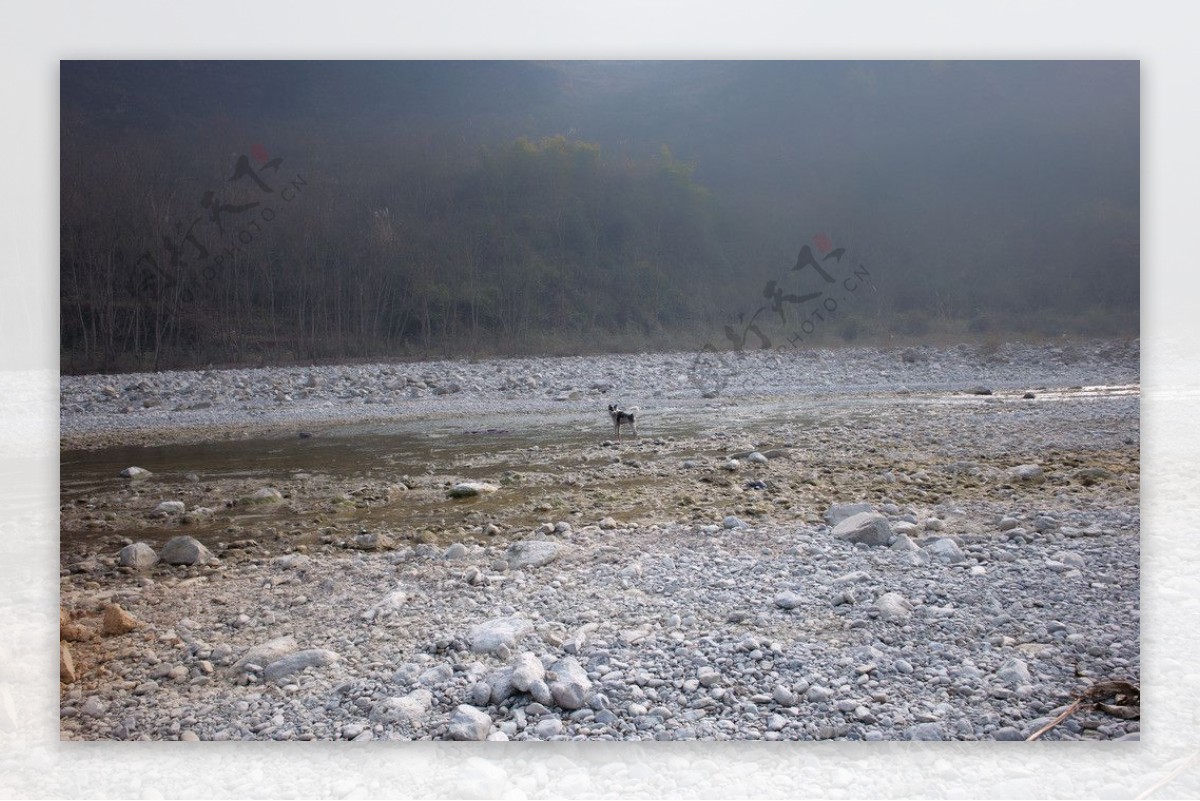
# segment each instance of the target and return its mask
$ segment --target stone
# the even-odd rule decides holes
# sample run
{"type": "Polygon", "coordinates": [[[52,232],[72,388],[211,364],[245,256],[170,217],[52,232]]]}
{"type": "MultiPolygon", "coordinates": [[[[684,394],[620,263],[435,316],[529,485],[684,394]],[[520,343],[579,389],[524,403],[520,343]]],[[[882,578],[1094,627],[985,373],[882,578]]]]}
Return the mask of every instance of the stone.
{"type": "Polygon", "coordinates": [[[803,600],[802,596],[792,591],[783,591],[775,595],[774,601],[775,605],[786,610],[794,609],[798,607],[802,604],[803,600]]]}
{"type": "Polygon", "coordinates": [[[135,466],[131,466],[122,470],[119,475],[122,477],[139,479],[148,477],[153,475],[152,472],[143,468],[135,466]]]}
{"type": "Polygon", "coordinates": [[[298,643],[292,635],[286,635],[250,648],[241,658],[231,666],[230,673],[242,672],[250,665],[268,665],[298,650],[298,643]]]}
{"type": "Polygon", "coordinates": [[[1050,556],[1053,560],[1075,569],[1083,569],[1085,566],[1085,561],[1083,556],[1077,552],[1073,551],[1059,551],[1050,556]]]}
{"type": "Polygon", "coordinates": [[[279,569],[303,571],[311,567],[312,561],[310,557],[302,553],[292,553],[276,557],[272,560],[272,564],[279,569]]]}
{"type": "Polygon", "coordinates": [[[264,679],[268,681],[276,682],[285,677],[309,667],[322,667],[332,664],[338,660],[338,655],[333,651],[322,649],[307,649],[290,654],[267,664],[262,674],[264,679]]]}
{"type": "Polygon", "coordinates": [[[925,545],[923,549],[932,557],[946,564],[955,564],[965,561],[967,557],[955,542],[948,538],[938,538],[925,545]]]}
{"type": "Polygon", "coordinates": [[[359,616],[366,620],[380,620],[395,614],[404,609],[408,601],[408,593],[402,588],[395,588],[374,605],[359,616]]]}
{"type": "Polygon", "coordinates": [[[711,666],[701,666],[697,672],[697,680],[701,686],[708,688],[720,682],[722,676],[720,672],[711,666]]]}
{"type": "Polygon", "coordinates": [[[474,497],[484,494],[488,494],[496,492],[500,488],[492,484],[484,482],[461,482],[454,485],[448,492],[450,498],[455,498],[474,497]]]}
{"type": "Polygon", "coordinates": [[[183,502],[171,500],[172,501],[162,501],[153,509],[151,514],[157,516],[163,516],[180,515],[184,513],[186,507],[183,502]]]}
{"type": "Polygon", "coordinates": [[[582,708],[585,704],[587,692],[591,689],[591,682],[582,666],[573,656],[567,656],[554,663],[551,669],[555,677],[549,684],[550,691],[555,704],[563,708],[572,710],[582,708]]]}
{"type": "Polygon", "coordinates": [[[546,671],[541,661],[532,653],[526,652],[519,655],[513,666],[512,681],[514,687],[523,692],[529,691],[531,684],[544,678],[546,671]]]}
{"type": "Polygon", "coordinates": [[[755,451],[748,454],[747,460],[752,463],[765,464],[768,462],[768,458],[763,453],[755,451]]]}
{"type": "Polygon", "coordinates": [[[490,702],[497,705],[504,703],[517,691],[512,682],[513,669],[509,667],[492,672],[486,680],[490,688],[490,702]]]}
{"type": "Polygon", "coordinates": [[[447,734],[447,739],[459,741],[485,741],[491,729],[492,721],[489,715],[471,706],[463,704],[458,706],[450,717],[447,734]]]}
{"type": "Polygon", "coordinates": [[[449,682],[453,675],[453,670],[451,666],[447,664],[440,664],[422,672],[418,678],[419,683],[428,686],[433,686],[449,682]]]}
{"type": "Polygon", "coordinates": [[[908,728],[905,733],[906,739],[913,741],[940,741],[944,739],[941,725],[934,722],[925,722],[916,724],[908,728]]]}
{"type": "Polygon", "coordinates": [[[133,631],[143,624],[118,605],[112,604],[107,607],[104,613],[101,633],[106,636],[120,635],[133,631]]]}
{"type": "Polygon", "coordinates": [[[80,714],[87,717],[98,718],[105,714],[106,708],[99,698],[93,696],[88,698],[80,708],[80,714]]]}
{"type": "Polygon", "coordinates": [[[537,540],[528,540],[513,543],[505,550],[505,559],[508,563],[509,569],[513,570],[530,567],[539,567],[554,561],[560,555],[561,549],[559,545],[552,542],[537,540]]]}
{"type": "Polygon", "coordinates": [[[547,683],[541,679],[530,682],[528,690],[529,694],[535,701],[544,705],[548,705],[553,703],[553,696],[547,683]]]}
{"type": "Polygon", "coordinates": [[[826,521],[829,525],[834,526],[846,519],[855,515],[875,511],[870,503],[851,503],[849,504],[834,504],[827,509],[823,516],[826,521]]]}
{"type": "Polygon", "coordinates": [[[447,560],[461,560],[467,556],[467,549],[464,544],[456,542],[450,545],[443,554],[443,558],[447,560]]]}
{"type": "Polygon", "coordinates": [[[886,546],[890,544],[893,536],[890,526],[885,516],[872,512],[860,512],[844,519],[833,527],[832,533],[834,537],[853,543],[862,543],[871,546],[886,546]]]}
{"type": "Polygon", "coordinates": [[[598,525],[603,530],[612,530],[618,528],[618,523],[613,517],[609,516],[600,520],[598,525]]]}
{"type": "Polygon", "coordinates": [[[563,724],[561,720],[555,717],[548,717],[538,721],[533,730],[537,736],[542,739],[548,739],[562,734],[563,730],[563,724]]]}
{"type": "Polygon", "coordinates": [[[481,681],[473,683],[468,693],[468,697],[471,703],[476,706],[487,706],[491,699],[492,687],[486,682],[481,681]]]}
{"type": "Polygon", "coordinates": [[[737,517],[732,515],[724,517],[723,524],[724,528],[729,529],[738,529],[747,528],[747,525],[737,517]]]}
{"type": "Polygon", "coordinates": [[[789,689],[783,685],[776,685],[773,690],[772,699],[778,704],[785,707],[795,706],[796,700],[795,694],[789,689]]]}
{"type": "Polygon", "coordinates": [[[413,724],[421,722],[427,715],[432,707],[433,697],[431,691],[424,689],[417,689],[404,696],[387,698],[374,705],[369,714],[370,720],[377,722],[388,723],[413,724]]]}
{"type": "Polygon", "coordinates": [[[876,600],[875,605],[879,612],[880,618],[886,621],[903,622],[911,615],[913,606],[908,600],[898,593],[894,592],[889,592],[882,595],[876,600]]]}
{"type": "Polygon", "coordinates": [[[60,682],[68,684],[73,683],[77,680],[76,668],[71,650],[67,642],[60,640],[60,682]]]}
{"type": "Polygon", "coordinates": [[[528,619],[518,616],[510,616],[490,620],[475,626],[468,632],[468,639],[472,651],[478,653],[488,653],[498,651],[501,647],[516,648],[518,641],[533,631],[533,625],[528,619]]]}
{"type": "Polygon", "coordinates": [[[158,562],[158,556],[151,546],[144,542],[136,542],[122,548],[118,554],[118,565],[126,567],[130,567],[140,571],[148,569],[158,562]]]}
{"type": "Polygon", "coordinates": [[[265,487],[257,490],[249,495],[239,499],[239,503],[245,505],[252,505],[275,504],[282,503],[284,499],[281,492],[275,488],[265,487]]]}
{"type": "Polygon", "coordinates": [[[90,628],[77,623],[68,622],[60,625],[60,639],[70,642],[77,642],[90,640],[96,637],[95,632],[90,628]]]}
{"type": "Polygon", "coordinates": [[[161,560],[167,564],[188,565],[206,564],[215,558],[211,552],[197,540],[190,536],[179,536],[171,539],[164,545],[160,554],[161,560]]]}
{"type": "Polygon", "coordinates": [[[1013,727],[1007,726],[996,730],[993,734],[993,739],[997,741],[1024,741],[1025,739],[1021,731],[1013,727]]]}
{"type": "Polygon", "coordinates": [[[1045,482],[1045,477],[1043,469],[1039,465],[1033,464],[1024,464],[1012,468],[1008,473],[1008,477],[1012,480],[1019,483],[1026,483],[1039,484],[1045,482]]]}
{"type": "Polygon", "coordinates": [[[1027,665],[1023,660],[1016,658],[1011,658],[1004,663],[996,672],[997,678],[1010,685],[1016,686],[1030,683],[1031,677],[1027,665]]]}
{"type": "Polygon", "coordinates": [[[386,533],[370,532],[360,532],[348,543],[349,547],[359,550],[369,551],[390,550],[395,547],[394,541],[386,533]]]}

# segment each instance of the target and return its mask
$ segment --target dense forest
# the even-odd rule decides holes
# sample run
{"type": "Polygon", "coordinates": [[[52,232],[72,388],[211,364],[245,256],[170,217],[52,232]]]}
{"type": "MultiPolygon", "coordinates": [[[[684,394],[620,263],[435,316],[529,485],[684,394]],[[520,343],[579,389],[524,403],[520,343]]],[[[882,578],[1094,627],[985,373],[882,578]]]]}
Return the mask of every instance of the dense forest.
{"type": "MultiPolygon", "coordinates": [[[[1137,335],[1139,298],[1136,84],[1131,138],[1109,142],[1102,131],[1078,137],[1058,119],[1009,132],[968,124],[984,107],[943,119],[929,131],[896,124],[886,137],[838,143],[835,130],[792,146],[749,122],[783,123],[812,104],[788,96],[777,65],[691,75],[680,65],[646,66],[658,82],[637,83],[634,66],[620,65],[616,89],[589,85],[581,64],[550,72],[537,65],[294,65],[185,65],[64,62],[61,161],[61,349],[63,370],[72,372],[371,358],[749,347],[998,336],[1137,335]],[[361,95],[363,72],[408,88],[402,102],[423,109],[396,121],[361,95]],[[359,78],[343,85],[326,74],[339,66],[359,78]],[[711,108],[717,93],[729,107],[722,115],[711,108]]],[[[880,93],[879,84],[857,80],[863,96],[836,97],[849,114],[880,93]]],[[[848,138],[873,117],[857,112],[844,129],[848,138]]],[[[1084,130],[1098,111],[1077,109],[1084,130]]]]}

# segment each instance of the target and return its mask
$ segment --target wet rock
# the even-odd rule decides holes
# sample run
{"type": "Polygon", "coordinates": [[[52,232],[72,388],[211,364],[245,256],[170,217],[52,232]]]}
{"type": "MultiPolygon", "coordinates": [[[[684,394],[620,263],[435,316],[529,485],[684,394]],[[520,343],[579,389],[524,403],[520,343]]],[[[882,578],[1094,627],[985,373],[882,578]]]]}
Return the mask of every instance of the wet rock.
{"type": "Polygon", "coordinates": [[[860,512],[844,519],[833,528],[832,532],[833,536],[851,543],[862,543],[872,546],[886,546],[891,542],[893,535],[889,524],[885,516],[872,512],[860,512]]]}
{"type": "Polygon", "coordinates": [[[122,548],[118,555],[118,565],[129,567],[139,570],[144,570],[148,569],[158,562],[158,556],[150,545],[144,542],[136,542],[122,548]]]}
{"type": "Polygon", "coordinates": [[[206,564],[215,558],[207,548],[192,536],[179,536],[171,539],[163,546],[160,557],[164,563],[178,565],[189,565],[206,564]]]}
{"type": "Polygon", "coordinates": [[[484,482],[461,482],[454,485],[449,491],[449,497],[454,498],[472,497],[496,492],[499,488],[492,484],[484,482]]]}

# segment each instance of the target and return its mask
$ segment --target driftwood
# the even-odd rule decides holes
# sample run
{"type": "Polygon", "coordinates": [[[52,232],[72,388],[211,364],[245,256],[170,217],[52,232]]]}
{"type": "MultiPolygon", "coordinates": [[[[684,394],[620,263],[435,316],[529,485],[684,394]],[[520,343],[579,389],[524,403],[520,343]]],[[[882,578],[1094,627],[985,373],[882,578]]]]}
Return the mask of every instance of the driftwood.
{"type": "Polygon", "coordinates": [[[1069,706],[1053,720],[1028,737],[1026,741],[1034,741],[1060,724],[1077,711],[1081,709],[1098,709],[1116,717],[1124,719],[1138,719],[1140,715],[1140,686],[1124,680],[1098,682],[1080,692],[1069,706]]]}

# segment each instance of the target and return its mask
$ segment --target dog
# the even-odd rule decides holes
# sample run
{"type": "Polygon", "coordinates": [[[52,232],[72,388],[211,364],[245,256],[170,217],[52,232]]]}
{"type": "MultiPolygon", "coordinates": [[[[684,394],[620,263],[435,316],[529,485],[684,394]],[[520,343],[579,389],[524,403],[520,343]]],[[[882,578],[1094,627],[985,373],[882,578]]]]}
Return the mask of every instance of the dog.
{"type": "Polygon", "coordinates": [[[627,411],[620,409],[616,404],[608,404],[608,412],[614,424],[615,431],[619,444],[621,441],[621,426],[626,423],[633,432],[634,436],[638,436],[635,423],[635,416],[639,409],[638,407],[632,407],[627,411]]]}

